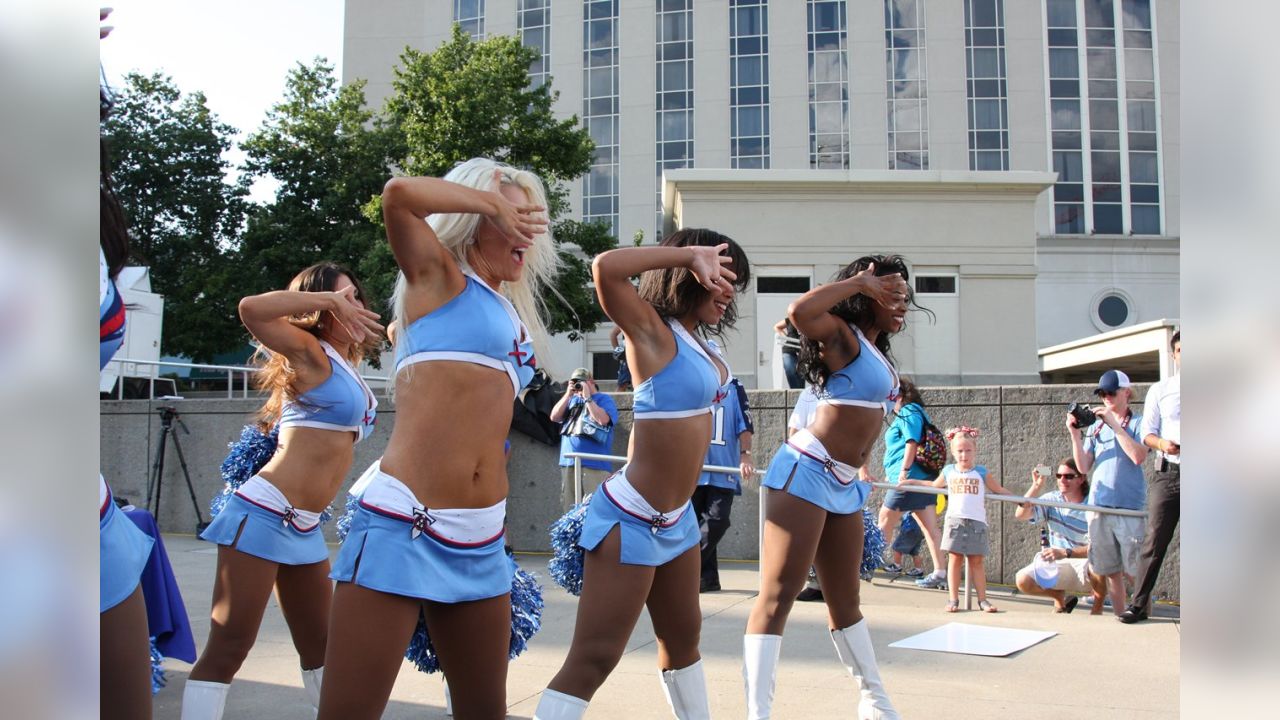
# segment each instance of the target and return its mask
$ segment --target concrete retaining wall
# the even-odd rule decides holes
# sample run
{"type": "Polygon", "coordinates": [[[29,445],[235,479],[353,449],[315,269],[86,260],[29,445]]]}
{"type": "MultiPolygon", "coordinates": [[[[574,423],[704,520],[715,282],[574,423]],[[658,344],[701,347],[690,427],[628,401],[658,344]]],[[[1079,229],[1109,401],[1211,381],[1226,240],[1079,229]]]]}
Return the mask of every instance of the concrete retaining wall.
{"type": "MultiPolygon", "coordinates": [[[[994,471],[1008,489],[1021,493],[1029,486],[1031,467],[1041,463],[1052,465],[1071,451],[1064,425],[1065,407],[1070,401],[1093,402],[1090,385],[1040,385],[1030,386],[940,387],[923,390],[927,411],[940,428],[962,423],[980,428],[979,461],[994,471]]],[[[102,401],[101,406],[101,469],[116,493],[142,505],[160,431],[159,405],[176,405],[190,433],[178,435],[201,510],[207,519],[209,499],[220,490],[219,466],[228,448],[260,401],[252,399],[202,399],[164,403],[145,401],[102,401]]],[[[511,437],[509,517],[510,542],[523,551],[549,551],[546,528],[559,514],[558,450],[515,432],[511,437]]],[[[1026,523],[1015,521],[1013,504],[988,502],[992,547],[986,565],[990,582],[1011,583],[1017,570],[1030,561],[1038,545],[1038,534],[1026,523]]],[[[756,425],[756,461],[762,472],[785,436],[785,424],[799,391],[748,391],[756,425]]],[[[192,533],[196,522],[172,442],[165,460],[159,523],[164,532],[192,533]]],[[[721,558],[755,560],[757,553],[758,478],[735,502],[732,513],[733,524],[719,547],[721,558]]],[[[356,446],[355,461],[344,488],[383,452],[396,414],[393,404],[384,400],[379,407],[379,425],[372,437],[356,446]]],[[[1179,539],[1174,539],[1154,594],[1156,598],[1179,599],[1179,539]]],[[[614,434],[614,454],[625,455],[631,424],[631,394],[613,394],[620,411],[619,431],[614,434]]],[[[872,454],[877,477],[884,447],[878,442],[872,454]]],[[[883,491],[874,491],[869,506],[878,509],[883,491]]],[[[1145,466],[1149,478],[1153,470],[1154,453],[1145,466]]],[[[1146,386],[1135,386],[1139,398],[1146,394],[1146,386]]],[[[324,529],[332,541],[333,523],[324,529]]]]}

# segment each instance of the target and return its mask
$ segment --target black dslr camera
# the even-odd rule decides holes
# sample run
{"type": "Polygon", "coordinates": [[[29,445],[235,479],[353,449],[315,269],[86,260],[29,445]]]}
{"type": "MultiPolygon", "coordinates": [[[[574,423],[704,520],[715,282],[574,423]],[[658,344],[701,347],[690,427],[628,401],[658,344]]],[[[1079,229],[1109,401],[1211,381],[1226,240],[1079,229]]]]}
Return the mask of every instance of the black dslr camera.
{"type": "Polygon", "coordinates": [[[1075,426],[1082,429],[1087,428],[1093,424],[1098,418],[1090,405],[1086,404],[1082,405],[1078,403],[1072,402],[1068,407],[1068,413],[1073,419],[1075,426]]]}

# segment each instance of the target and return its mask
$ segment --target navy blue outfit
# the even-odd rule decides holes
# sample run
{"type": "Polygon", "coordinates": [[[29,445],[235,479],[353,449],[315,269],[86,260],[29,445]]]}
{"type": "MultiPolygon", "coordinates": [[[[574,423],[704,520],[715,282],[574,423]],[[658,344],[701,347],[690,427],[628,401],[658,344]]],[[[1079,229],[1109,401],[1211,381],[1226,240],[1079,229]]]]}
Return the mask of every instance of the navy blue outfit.
{"type": "MultiPolygon", "coordinates": [[[[741,482],[738,474],[729,473],[702,472],[691,500],[700,528],[701,567],[702,587],[709,590],[720,589],[716,547],[731,525],[730,514],[734,495],[741,495],[741,482]]],[[[732,378],[722,389],[713,407],[713,433],[705,464],[714,466],[737,467],[740,463],[739,435],[743,432],[754,432],[745,390],[736,378],[732,378]]]]}

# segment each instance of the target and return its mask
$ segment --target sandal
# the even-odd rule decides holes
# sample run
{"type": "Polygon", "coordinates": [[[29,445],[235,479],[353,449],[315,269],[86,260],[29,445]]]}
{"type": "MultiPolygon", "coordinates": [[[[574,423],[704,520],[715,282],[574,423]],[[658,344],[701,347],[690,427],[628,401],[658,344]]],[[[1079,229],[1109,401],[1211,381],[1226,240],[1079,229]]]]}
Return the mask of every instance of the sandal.
{"type": "Polygon", "coordinates": [[[1055,611],[1059,613],[1071,613],[1076,607],[1079,601],[1079,597],[1073,595],[1066,600],[1061,608],[1055,611]]]}
{"type": "Polygon", "coordinates": [[[959,609],[958,604],[958,600],[949,600],[945,608],[945,612],[952,613],[956,613],[959,609]]]}
{"type": "Polygon", "coordinates": [[[988,613],[995,613],[1000,612],[992,603],[985,599],[978,601],[978,606],[981,611],[988,613]]]}

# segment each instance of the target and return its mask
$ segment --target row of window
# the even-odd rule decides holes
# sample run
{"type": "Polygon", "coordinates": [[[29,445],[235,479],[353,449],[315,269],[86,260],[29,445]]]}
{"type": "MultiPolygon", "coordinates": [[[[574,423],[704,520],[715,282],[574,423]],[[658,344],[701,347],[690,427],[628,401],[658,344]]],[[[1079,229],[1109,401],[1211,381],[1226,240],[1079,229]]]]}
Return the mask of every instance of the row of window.
{"type": "MultiPolygon", "coordinates": [[[[1151,0],[1044,0],[1051,162],[1058,176],[1053,199],[1053,226],[1056,233],[1159,234],[1161,230],[1159,132],[1151,0]]],[[[618,0],[587,0],[583,6],[583,121],[597,146],[596,157],[583,185],[583,218],[607,220],[617,233],[619,132],[618,0]]],[[[926,0],[884,0],[888,168],[929,169],[929,129],[926,0]]],[[[1009,129],[1004,0],[963,0],[969,161],[970,170],[1009,169],[1009,129]]],[[[806,0],[808,71],[808,135],[810,168],[849,168],[850,162],[848,15],[847,0],[806,0]]],[[[729,0],[730,166],[734,168],[770,168],[769,0],[729,0]]],[[[655,0],[656,171],[693,166],[694,65],[692,0],[655,0]]],[[[517,27],[525,44],[539,51],[530,69],[531,83],[545,83],[549,77],[551,0],[517,0],[517,27]]],[[[454,0],[454,17],[472,37],[484,37],[485,0],[454,0]]],[[[661,232],[661,189],[659,185],[657,231],[661,232]]]]}

